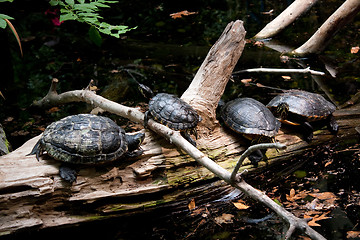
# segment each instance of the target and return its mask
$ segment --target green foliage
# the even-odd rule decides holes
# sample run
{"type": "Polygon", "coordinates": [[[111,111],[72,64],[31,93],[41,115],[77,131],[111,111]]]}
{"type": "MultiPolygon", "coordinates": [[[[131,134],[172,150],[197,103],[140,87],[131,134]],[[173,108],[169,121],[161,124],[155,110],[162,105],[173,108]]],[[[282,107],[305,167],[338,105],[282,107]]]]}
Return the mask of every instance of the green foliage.
{"type": "Polygon", "coordinates": [[[0,27],[4,29],[6,28],[7,24],[6,20],[4,19],[12,20],[10,19],[15,19],[9,16],[4,14],[0,14],[0,27]]]}
{"type": "Polygon", "coordinates": [[[121,34],[136,28],[128,28],[128,26],[118,25],[112,25],[108,23],[99,21],[104,18],[100,16],[99,12],[99,8],[109,8],[109,3],[117,3],[117,1],[103,0],[90,0],[89,2],[85,2],[85,0],[51,0],[49,5],[56,6],[60,6],[60,22],[63,21],[74,20],[91,25],[89,32],[89,35],[92,41],[97,45],[101,45],[101,36],[97,31],[114,37],[119,38],[121,34]]]}

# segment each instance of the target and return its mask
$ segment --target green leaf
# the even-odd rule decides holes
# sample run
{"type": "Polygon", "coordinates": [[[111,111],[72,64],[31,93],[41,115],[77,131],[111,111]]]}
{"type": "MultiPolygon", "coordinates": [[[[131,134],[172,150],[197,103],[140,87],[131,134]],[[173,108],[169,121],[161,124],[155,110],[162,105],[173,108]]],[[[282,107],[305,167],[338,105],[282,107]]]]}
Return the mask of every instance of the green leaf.
{"type": "Polygon", "coordinates": [[[100,2],[107,3],[118,3],[118,1],[104,0],[100,2]]]}
{"type": "Polygon", "coordinates": [[[13,2],[15,0],[0,0],[0,4],[2,2],[13,2]]]}
{"type": "Polygon", "coordinates": [[[60,22],[70,20],[74,20],[78,19],[78,17],[72,13],[67,13],[69,14],[60,15],[60,19],[59,20],[60,22]]]}
{"type": "Polygon", "coordinates": [[[276,199],[272,200],[279,205],[282,206],[282,205],[280,201],[276,199]]]}
{"type": "Polygon", "coordinates": [[[100,22],[99,22],[97,18],[89,18],[86,17],[82,18],[82,20],[88,23],[92,24],[99,25],[100,22]]]}
{"type": "Polygon", "coordinates": [[[6,28],[7,24],[5,20],[0,18],[0,27],[4,29],[6,28]]]}
{"type": "Polygon", "coordinates": [[[6,19],[10,20],[15,19],[9,16],[4,14],[0,14],[0,19],[6,19]]]}
{"type": "Polygon", "coordinates": [[[102,38],[99,32],[96,28],[97,27],[92,26],[89,28],[89,32],[88,32],[90,39],[93,43],[99,47],[101,46],[102,42],[102,38]]]}
{"type": "Polygon", "coordinates": [[[83,16],[86,17],[94,17],[95,18],[99,16],[99,14],[92,12],[79,12],[81,13],[77,13],[77,15],[83,17],[83,16]]]}
{"type": "Polygon", "coordinates": [[[94,2],[94,4],[98,7],[110,8],[110,6],[99,2],[94,2]]]}
{"type": "Polygon", "coordinates": [[[65,0],[65,1],[69,6],[73,7],[74,5],[74,0],[65,0]]]}
{"type": "Polygon", "coordinates": [[[49,4],[52,6],[56,6],[59,5],[59,0],[50,0],[49,4]]]}
{"type": "Polygon", "coordinates": [[[86,1],[84,0],[78,0],[79,3],[82,4],[86,1]]]}
{"type": "Polygon", "coordinates": [[[74,4],[74,10],[79,11],[95,11],[99,9],[96,7],[97,6],[90,3],[84,3],[82,4],[74,4]]]}

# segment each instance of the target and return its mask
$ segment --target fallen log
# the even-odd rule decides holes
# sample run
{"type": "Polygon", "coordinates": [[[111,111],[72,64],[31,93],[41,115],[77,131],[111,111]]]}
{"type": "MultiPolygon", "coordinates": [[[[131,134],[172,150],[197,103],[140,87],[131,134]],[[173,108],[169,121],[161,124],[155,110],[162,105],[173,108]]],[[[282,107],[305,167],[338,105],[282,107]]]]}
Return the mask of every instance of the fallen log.
{"type": "MultiPolygon", "coordinates": [[[[221,183],[217,177],[183,152],[155,134],[147,131],[143,148],[146,153],[133,162],[120,163],[113,166],[84,168],[80,170],[77,182],[71,185],[62,181],[58,174],[59,163],[44,155],[40,161],[36,160],[34,156],[26,156],[31,150],[39,137],[33,138],[14,151],[0,158],[0,186],[1,216],[0,231],[2,235],[10,234],[22,229],[33,228],[43,229],[109,218],[147,209],[152,209],[162,206],[176,206],[180,202],[184,203],[201,192],[205,191],[214,193],[218,196],[229,192],[231,188],[221,183]],[[193,187],[201,184],[205,186],[197,190],[193,187]],[[218,182],[215,187],[208,182],[218,182]],[[179,191],[182,187],[185,192],[179,191]]],[[[319,130],[315,132],[313,141],[309,144],[301,140],[294,131],[288,129],[281,131],[276,138],[279,142],[287,145],[287,149],[279,152],[271,149],[267,151],[268,163],[260,162],[259,167],[255,169],[249,162],[239,170],[260,171],[270,165],[278,164],[300,155],[316,146],[358,137],[355,129],[358,125],[360,117],[360,104],[349,108],[336,111],[334,115],[339,123],[340,129],[338,136],[333,136],[326,130],[319,130]]],[[[240,154],[244,149],[241,138],[224,129],[220,129],[217,134],[212,136],[211,140],[199,141],[200,150],[226,169],[232,170],[240,154]]],[[[185,203],[182,207],[187,208],[185,203]]]]}

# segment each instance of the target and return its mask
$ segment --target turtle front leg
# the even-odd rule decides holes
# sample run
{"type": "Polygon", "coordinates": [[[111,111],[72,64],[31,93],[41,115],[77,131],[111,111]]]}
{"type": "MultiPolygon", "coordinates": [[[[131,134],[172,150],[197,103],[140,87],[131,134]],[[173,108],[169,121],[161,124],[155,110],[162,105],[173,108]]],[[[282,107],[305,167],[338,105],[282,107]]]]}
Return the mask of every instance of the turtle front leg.
{"type": "Polygon", "coordinates": [[[151,115],[149,111],[146,111],[144,114],[144,128],[147,128],[149,117],[150,119],[151,115]]]}
{"type": "Polygon", "coordinates": [[[310,142],[313,138],[313,130],[314,130],[310,123],[308,122],[304,122],[301,126],[303,127],[304,131],[304,139],[308,142],[310,142]]]}
{"type": "Polygon", "coordinates": [[[71,165],[66,164],[62,164],[59,169],[59,173],[61,178],[71,183],[75,182],[77,177],[77,171],[70,166],[71,165]]]}
{"type": "Polygon", "coordinates": [[[259,162],[265,158],[265,154],[266,150],[261,151],[260,149],[258,150],[257,150],[251,153],[248,157],[248,158],[255,167],[259,166],[258,165],[258,161],[259,162]]]}
{"type": "Polygon", "coordinates": [[[196,147],[196,143],[195,140],[193,140],[190,136],[190,134],[186,131],[182,131],[180,132],[183,137],[194,146],[196,147]]]}
{"type": "Polygon", "coordinates": [[[338,124],[333,116],[334,115],[330,115],[328,118],[328,123],[327,127],[329,131],[333,134],[337,134],[337,133],[339,129],[339,128],[338,124]]]}

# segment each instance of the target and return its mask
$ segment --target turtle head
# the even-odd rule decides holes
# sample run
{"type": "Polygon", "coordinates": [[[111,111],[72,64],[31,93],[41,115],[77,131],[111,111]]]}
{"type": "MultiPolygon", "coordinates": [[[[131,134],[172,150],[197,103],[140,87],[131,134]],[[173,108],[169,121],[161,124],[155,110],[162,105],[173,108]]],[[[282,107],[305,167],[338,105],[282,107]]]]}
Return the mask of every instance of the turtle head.
{"type": "Polygon", "coordinates": [[[138,133],[136,134],[131,134],[133,135],[127,134],[125,135],[128,143],[128,151],[131,152],[139,148],[143,141],[145,137],[145,134],[143,133],[138,133]]]}
{"type": "Polygon", "coordinates": [[[287,103],[283,102],[281,103],[277,106],[277,112],[278,116],[281,116],[279,117],[283,120],[286,119],[289,111],[289,105],[287,103]]]}
{"type": "Polygon", "coordinates": [[[154,95],[154,94],[152,90],[147,86],[143,84],[140,84],[139,82],[139,89],[142,94],[145,98],[150,99],[155,96],[154,95]]]}

